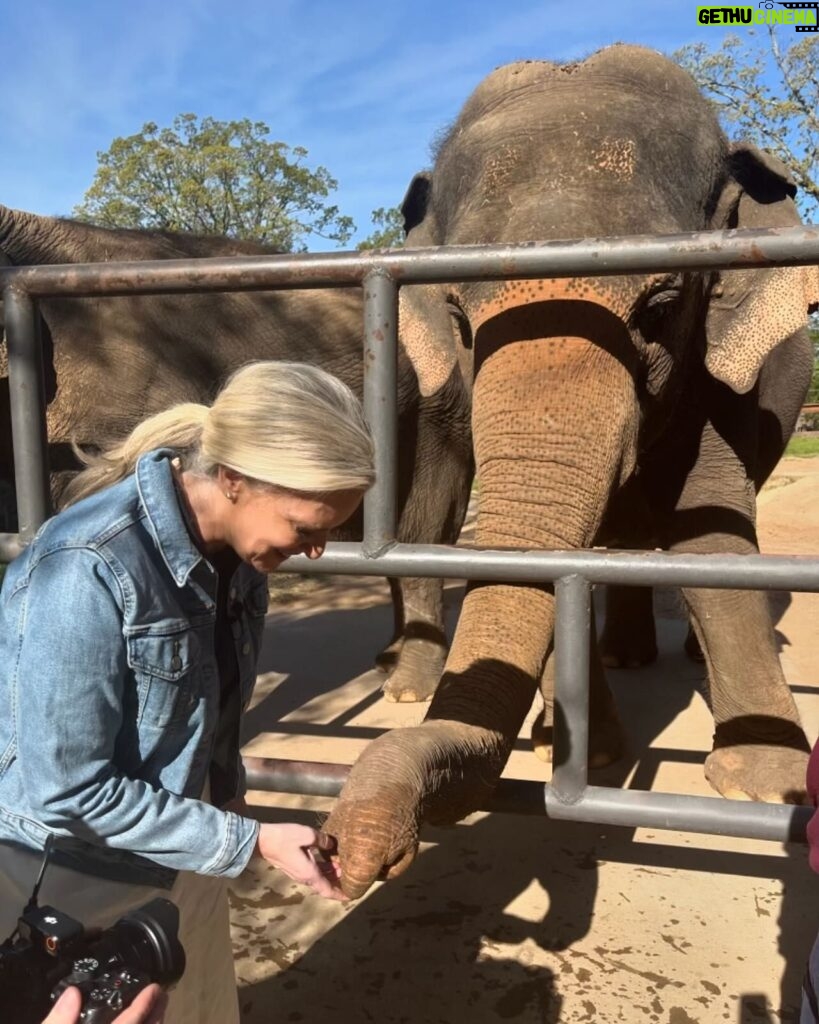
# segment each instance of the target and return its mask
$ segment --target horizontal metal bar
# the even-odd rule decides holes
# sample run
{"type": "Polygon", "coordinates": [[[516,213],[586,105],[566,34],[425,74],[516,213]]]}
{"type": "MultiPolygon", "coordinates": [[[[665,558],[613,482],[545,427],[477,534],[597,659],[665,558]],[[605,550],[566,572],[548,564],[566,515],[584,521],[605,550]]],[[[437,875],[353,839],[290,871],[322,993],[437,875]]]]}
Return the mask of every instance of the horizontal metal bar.
{"type": "Polygon", "coordinates": [[[376,557],[362,555],[360,543],[335,542],[330,544],[320,560],[312,561],[303,556],[289,558],[278,571],[315,575],[324,574],[434,577],[495,582],[507,581],[532,582],[554,581],[564,576],[581,575],[590,582],[602,584],[696,586],[719,589],[746,589],[804,591],[819,591],[819,558],[795,556],[695,554],[594,550],[555,552],[452,548],[442,545],[395,544],[376,557]]]}
{"type": "Polygon", "coordinates": [[[318,762],[310,762],[246,756],[243,760],[246,776],[246,785],[248,790],[302,794],[334,797],[338,795],[350,771],[350,766],[341,764],[318,762]]]}
{"type": "MultiPolygon", "coordinates": [[[[350,772],[350,766],[332,763],[295,761],[247,756],[243,758],[248,790],[334,797],[338,796],[350,772]]],[[[544,791],[543,784],[524,780],[501,779],[497,788],[484,809],[518,814],[541,815],[545,814],[544,791]]]]}
{"type": "MultiPolygon", "coordinates": [[[[587,786],[578,800],[568,803],[560,800],[547,784],[525,780],[501,779],[492,797],[481,810],[497,812],[547,816],[556,820],[567,820],[630,827],[649,827],[663,830],[686,831],[779,842],[806,842],[806,825],[813,812],[813,808],[672,794],[587,786]]],[[[249,790],[335,797],[339,794],[350,771],[347,765],[248,757],[244,760],[249,790]]]]}
{"type": "Polygon", "coordinates": [[[173,260],[161,260],[0,268],[0,289],[11,285],[36,297],[143,294],[307,288],[360,285],[366,276],[378,271],[393,277],[399,284],[545,277],[602,276],[633,273],[819,264],[819,226],[794,227],[562,240],[509,245],[450,246],[363,253],[328,253],[173,260]]]}
{"type": "Polygon", "coordinates": [[[814,809],[810,807],[662,793],[588,786],[580,799],[570,804],[561,802],[547,785],[545,797],[547,814],[550,818],[631,827],[647,827],[664,830],[693,832],[779,842],[806,842],[806,827],[814,809]]]}
{"type": "MultiPolygon", "coordinates": [[[[595,584],[690,586],[718,589],[747,589],[819,592],[819,557],[759,555],[678,554],[659,552],[588,550],[558,552],[452,548],[442,545],[395,544],[376,556],[365,555],[359,542],[331,542],[320,560],[297,556],[282,563],[276,571],[306,575],[353,575],[444,578],[495,582],[508,581],[536,583],[554,581],[565,576],[578,575],[595,584]]],[[[20,534],[0,534],[0,560],[10,560],[26,547],[20,534]]]]}

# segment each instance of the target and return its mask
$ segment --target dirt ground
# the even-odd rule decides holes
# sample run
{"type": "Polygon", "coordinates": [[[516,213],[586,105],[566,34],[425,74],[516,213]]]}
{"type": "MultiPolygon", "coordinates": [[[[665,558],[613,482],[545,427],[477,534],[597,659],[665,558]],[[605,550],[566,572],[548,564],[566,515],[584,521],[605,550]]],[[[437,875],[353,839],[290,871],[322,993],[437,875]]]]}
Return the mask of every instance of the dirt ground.
{"type": "MultiPolygon", "coordinates": [[[[655,1022],[659,1024],[795,1022],[802,966],[819,924],[819,880],[807,868],[805,847],[642,829],[608,828],[481,812],[449,830],[427,828],[417,863],[400,880],[376,885],[360,902],[342,906],[305,895],[283,875],[257,863],[232,885],[232,923],[243,1023],[324,1021],[434,1024],[441,1022],[655,1022]]],[[[392,629],[388,590],[384,580],[290,578],[276,582],[276,602],[268,621],[262,676],[246,723],[245,754],[350,764],[365,744],[385,729],[421,721],[424,706],[387,704],[378,694],[383,677],[369,667],[392,629]]],[[[702,695],[702,671],[681,653],[686,625],[673,592],[657,594],[660,654],[657,664],[645,670],[611,672],[612,686],[630,735],[631,753],[622,763],[595,776],[594,783],[712,796],[701,772],[712,726],[702,695]]],[[[819,554],[819,459],[785,459],[759,499],[759,540],[765,553],[819,554]]],[[[784,667],[812,742],[819,727],[819,595],[776,593],[770,598],[784,667]]],[[[251,792],[253,810],[262,820],[318,823],[331,800],[251,792]]],[[[546,781],[550,772],[530,751],[525,725],[505,772],[508,777],[546,781]]],[[[453,582],[446,590],[450,627],[455,625],[462,589],[453,582]]]]}

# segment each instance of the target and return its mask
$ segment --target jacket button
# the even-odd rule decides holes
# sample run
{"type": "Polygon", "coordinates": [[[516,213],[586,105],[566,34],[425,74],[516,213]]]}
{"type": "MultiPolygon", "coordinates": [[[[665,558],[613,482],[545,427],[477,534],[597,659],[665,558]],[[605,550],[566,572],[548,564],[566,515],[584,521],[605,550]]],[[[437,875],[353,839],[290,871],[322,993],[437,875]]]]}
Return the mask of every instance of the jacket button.
{"type": "Polygon", "coordinates": [[[249,642],[245,642],[242,646],[242,655],[246,655],[250,653],[251,647],[249,642]]]}
{"type": "Polygon", "coordinates": [[[182,665],[182,660],[178,655],[174,655],[171,660],[171,668],[173,671],[177,671],[181,669],[182,665]]]}

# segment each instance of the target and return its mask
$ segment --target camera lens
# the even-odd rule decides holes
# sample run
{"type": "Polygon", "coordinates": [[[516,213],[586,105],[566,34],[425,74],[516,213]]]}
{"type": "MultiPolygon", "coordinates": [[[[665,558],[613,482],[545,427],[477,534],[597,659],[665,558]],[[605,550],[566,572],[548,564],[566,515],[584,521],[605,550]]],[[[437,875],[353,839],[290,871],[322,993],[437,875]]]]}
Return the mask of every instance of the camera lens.
{"type": "MultiPolygon", "coordinates": [[[[141,971],[164,987],[180,979],[185,969],[185,954],[178,937],[179,913],[175,905],[169,900],[159,897],[126,914],[103,934],[101,942],[108,954],[131,969],[141,971]]],[[[97,956],[101,950],[97,946],[97,956]]]]}

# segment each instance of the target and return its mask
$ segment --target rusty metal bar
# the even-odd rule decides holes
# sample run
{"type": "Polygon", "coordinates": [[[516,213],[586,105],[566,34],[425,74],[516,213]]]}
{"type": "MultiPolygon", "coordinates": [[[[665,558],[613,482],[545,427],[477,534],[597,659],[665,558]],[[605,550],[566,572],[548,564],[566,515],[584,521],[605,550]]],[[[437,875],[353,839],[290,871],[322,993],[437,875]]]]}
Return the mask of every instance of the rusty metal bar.
{"type": "Polygon", "coordinates": [[[233,291],[350,286],[359,285],[369,275],[377,271],[392,277],[398,284],[549,277],[554,278],[713,269],[745,269],[751,266],[791,266],[819,264],[819,226],[612,237],[487,246],[448,246],[420,249],[399,249],[386,252],[283,255],[0,268],[0,288],[13,287],[34,297],[146,294],[164,294],[176,292],[233,291]]]}
{"type": "Polygon", "coordinates": [[[548,551],[543,550],[477,549],[440,545],[396,544],[376,558],[363,556],[359,544],[349,542],[330,543],[320,561],[311,561],[304,556],[290,558],[280,566],[278,571],[313,575],[334,574],[435,577],[496,582],[531,582],[555,581],[565,576],[579,575],[596,584],[699,586],[718,589],[762,589],[819,592],[819,557],[760,555],[704,554],[594,550],[548,551]]]}
{"type": "Polygon", "coordinates": [[[588,766],[591,586],[587,579],[576,575],[558,579],[555,584],[556,610],[554,640],[555,674],[555,693],[552,791],[561,802],[570,803],[580,799],[587,784],[588,766]]]}
{"type": "Polygon", "coordinates": [[[374,557],[396,538],[396,526],[398,417],[397,408],[398,299],[398,289],[394,281],[379,270],[367,276],[364,282],[364,338],[363,393],[365,417],[373,433],[375,448],[376,484],[365,496],[362,552],[367,557],[374,557]]]}
{"type": "Polygon", "coordinates": [[[246,785],[248,790],[253,790],[323,796],[337,796],[346,780],[351,766],[341,764],[255,757],[245,756],[243,762],[246,775],[246,785]]]}
{"type": "MultiPolygon", "coordinates": [[[[806,825],[813,813],[813,808],[789,805],[752,803],[713,797],[696,797],[683,795],[586,786],[579,798],[569,803],[557,796],[551,785],[527,780],[501,779],[492,796],[481,809],[496,812],[547,816],[556,820],[570,820],[628,827],[647,827],[666,830],[679,830],[780,842],[806,842],[806,825]]],[[[349,765],[246,757],[244,762],[249,790],[335,797],[339,794],[350,771],[349,765]]]]}
{"type": "MultiPolygon", "coordinates": [[[[341,764],[321,762],[310,762],[246,756],[243,760],[248,790],[334,797],[339,794],[350,772],[350,766],[341,764]]],[[[494,795],[483,809],[530,815],[543,815],[545,811],[543,784],[524,780],[501,779],[494,795]]]]}
{"type": "Polygon", "coordinates": [[[8,355],[11,421],[18,521],[20,538],[24,543],[31,539],[40,525],[51,513],[42,350],[37,327],[37,310],[31,296],[12,287],[6,287],[3,293],[4,316],[8,355]]]}
{"type": "Polygon", "coordinates": [[[616,789],[609,787],[587,786],[579,799],[570,803],[560,800],[547,784],[545,793],[546,813],[550,818],[619,826],[691,832],[779,842],[806,842],[806,828],[814,809],[810,807],[726,799],[719,797],[698,797],[666,793],[616,789]]]}
{"type": "MultiPolygon", "coordinates": [[[[504,582],[542,583],[573,575],[583,576],[591,584],[620,584],[628,586],[694,586],[718,589],[785,590],[795,592],[819,592],[819,557],[766,555],[673,554],[666,552],[611,551],[607,550],[531,551],[508,549],[475,549],[437,545],[395,544],[374,555],[364,554],[361,544],[350,542],[332,542],[319,561],[312,561],[303,556],[293,557],[282,563],[276,571],[309,575],[357,575],[436,578],[504,582]]],[[[5,551],[14,558],[26,545],[20,534],[0,534],[0,562],[5,551]]]]}

